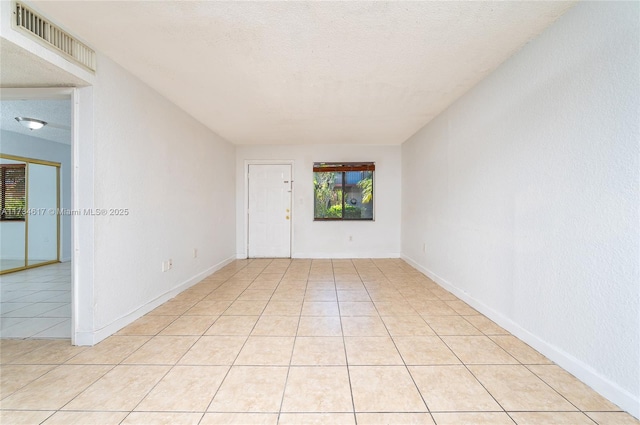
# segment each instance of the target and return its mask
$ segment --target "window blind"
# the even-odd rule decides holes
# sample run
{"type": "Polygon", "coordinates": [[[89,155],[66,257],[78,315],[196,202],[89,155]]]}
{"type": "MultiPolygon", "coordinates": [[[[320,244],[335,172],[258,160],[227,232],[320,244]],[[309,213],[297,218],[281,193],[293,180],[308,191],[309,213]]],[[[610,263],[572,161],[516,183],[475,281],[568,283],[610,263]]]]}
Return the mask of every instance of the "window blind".
{"type": "Polygon", "coordinates": [[[2,164],[0,167],[1,189],[1,205],[2,211],[0,220],[25,220],[26,196],[26,168],[25,164],[2,164]]]}

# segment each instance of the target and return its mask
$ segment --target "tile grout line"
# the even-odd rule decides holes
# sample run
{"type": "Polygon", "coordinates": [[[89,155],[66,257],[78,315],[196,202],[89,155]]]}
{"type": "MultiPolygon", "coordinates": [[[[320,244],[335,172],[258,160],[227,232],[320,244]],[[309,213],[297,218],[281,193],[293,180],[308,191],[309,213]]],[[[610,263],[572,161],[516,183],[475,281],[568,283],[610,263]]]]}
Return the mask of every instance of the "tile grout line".
{"type": "MultiPolygon", "coordinates": [[[[302,315],[302,310],[304,307],[304,298],[305,298],[308,286],[308,273],[307,278],[305,284],[305,290],[303,295],[303,299],[302,303],[298,317],[298,322],[296,327],[296,331],[294,336],[294,340],[289,358],[289,364],[287,368],[287,371],[281,399],[276,420],[276,424],[280,423],[285,396],[288,383],[289,375],[291,371],[293,355],[295,351],[296,342],[297,342],[299,328],[302,315]]],[[[293,263],[292,259],[287,268],[288,271],[293,263]]],[[[279,287],[282,282],[282,278],[278,285],[279,287]]],[[[286,270],[283,277],[283,279],[286,274],[286,270]]]]}
{"type": "MultiPolygon", "coordinates": [[[[511,420],[515,423],[515,421],[507,412],[494,396],[475,375],[468,367],[466,363],[464,363],[457,353],[447,344],[440,334],[439,334],[432,328],[435,334],[440,340],[453,354],[458,360],[462,366],[466,369],[468,373],[470,373],[479,385],[483,388],[502,410],[502,411],[508,415],[511,420]]],[[[428,323],[426,324],[431,327],[428,323]]]]}
{"type": "MultiPolygon", "coordinates": [[[[341,333],[343,349],[345,358],[345,365],[347,373],[352,406],[353,412],[354,424],[357,425],[358,421],[357,414],[355,406],[355,399],[353,393],[353,387],[349,362],[347,353],[346,342],[342,320],[342,317],[340,305],[340,301],[338,297],[338,293],[337,286],[335,283],[335,271],[333,259],[331,263],[332,267],[332,272],[334,281],[334,285],[336,296],[336,301],[337,305],[340,324],[341,333]]],[[[351,259],[351,263],[355,268],[351,259]]]]}
{"type": "MultiPolygon", "coordinates": [[[[227,379],[232,368],[238,357],[242,351],[242,350],[246,344],[253,329],[252,327],[239,350],[234,359],[228,367],[227,371],[221,381],[204,411],[203,415],[200,420],[199,423],[203,420],[207,412],[209,412],[214,400],[227,379]]],[[[250,260],[243,268],[239,270],[230,277],[227,281],[229,280],[239,272],[247,267],[251,262],[250,260]]],[[[232,302],[229,307],[223,311],[223,313],[234,303],[232,302]]],[[[255,281],[255,278],[251,281],[251,282],[255,281]]],[[[236,298],[236,301],[239,296],[239,294],[236,298]]],[[[218,317],[222,317],[222,313],[221,315],[218,317]]]]}
{"type": "MultiPolygon", "coordinates": [[[[404,357],[401,352],[398,348],[396,342],[390,332],[388,328],[386,323],[382,320],[386,330],[395,348],[403,363],[404,367],[412,381],[416,390],[425,406],[429,415],[434,423],[435,425],[436,422],[432,412],[425,398],[416,382],[414,377],[405,361],[404,357]]],[[[374,306],[378,312],[378,310],[374,302],[374,306]]],[[[426,326],[430,328],[430,326],[425,322],[426,326]]],[[[404,296],[403,294],[403,298],[408,302],[404,296]]],[[[381,271],[384,274],[385,273],[381,271]]]]}

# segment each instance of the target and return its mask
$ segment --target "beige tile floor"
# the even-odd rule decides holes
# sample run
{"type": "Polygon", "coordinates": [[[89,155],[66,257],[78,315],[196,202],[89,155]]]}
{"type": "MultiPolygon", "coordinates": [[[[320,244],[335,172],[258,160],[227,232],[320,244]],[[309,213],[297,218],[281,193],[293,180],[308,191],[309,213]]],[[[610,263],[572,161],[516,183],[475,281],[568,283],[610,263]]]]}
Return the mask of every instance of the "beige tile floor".
{"type": "Polygon", "coordinates": [[[554,364],[400,260],[248,260],[235,262],[93,347],[72,347],[67,341],[1,340],[1,368],[0,423],[89,424],[480,424],[584,424],[619,425],[640,423],[554,364]]]}

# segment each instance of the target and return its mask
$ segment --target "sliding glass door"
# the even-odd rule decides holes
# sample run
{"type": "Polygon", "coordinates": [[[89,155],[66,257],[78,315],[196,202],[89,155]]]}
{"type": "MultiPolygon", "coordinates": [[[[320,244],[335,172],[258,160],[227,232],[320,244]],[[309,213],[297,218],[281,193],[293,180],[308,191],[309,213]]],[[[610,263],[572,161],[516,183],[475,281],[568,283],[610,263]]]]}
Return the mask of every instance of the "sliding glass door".
{"type": "Polygon", "coordinates": [[[60,164],[51,162],[5,155],[0,155],[0,166],[2,181],[2,214],[0,222],[0,274],[52,263],[59,261],[60,234],[59,223],[59,178],[60,164]]]}
{"type": "Polygon", "coordinates": [[[26,207],[26,162],[0,158],[0,167],[2,202],[2,213],[0,221],[0,271],[20,269],[26,267],[26,220],[24,212],[26,207]]]}

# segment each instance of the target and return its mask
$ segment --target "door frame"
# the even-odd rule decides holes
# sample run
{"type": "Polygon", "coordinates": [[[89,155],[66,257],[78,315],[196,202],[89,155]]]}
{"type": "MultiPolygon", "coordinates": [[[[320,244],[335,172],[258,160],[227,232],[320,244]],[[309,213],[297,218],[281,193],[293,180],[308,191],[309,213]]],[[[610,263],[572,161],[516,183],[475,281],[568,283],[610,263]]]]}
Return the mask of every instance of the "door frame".
{"type": "Polygon", "coordinates": [[[244,240],[244,258],[249,259],[249,221],[248,217],[249,203],[249,165],[290,165],[291,169],[291,197],[290,218],[290,258],[293,258],[294,246],[294,227],[293,223],[295,219],[294,195],[295,193],[295,174],[294,160],[244,160],[244,194],[243,198],[244,240]]]}
{"type": "MultiPolygon", "coordinates": [[[[59,177],[59,203],[64,191],[70,191],[71,201],[71,209],[76,211],[79,207],[79,177],[78,168],[80,164],[79,145],[78,141],[80,132],[79,111],[79,105],[80,91],[86,91],[88,88],[64,87],[44,87],[40,88],[0,88],[0,99],[5,100],[69,100],[71,104],[71,126],[70,137],[71,155],[70,159],[71,175],[70,187],[63,186],[59,177]]],[[[70,229],[66,229],[59,218],[59,231],[58,252],[61,250],[62,233],[70,230],[70,243],[71,257],[67,259],[58,257],[58,261],[71,261],[71,345],[87,345],[85,341],[79,341],[77,336],[79,316],[78,311],[79,300],[78,296],[79,272],[84,266],[78,259],[79,244],[77,239],[80,232],[81,224],[75,215],[71,215],[70,229]]],[[[86,284],[92,286],[92,279],[86,284]]],[[[93,237],[88,244],[93,245],[93,237]]],[[[88,103],[86,108],[92,108],[88,103]]]]}

